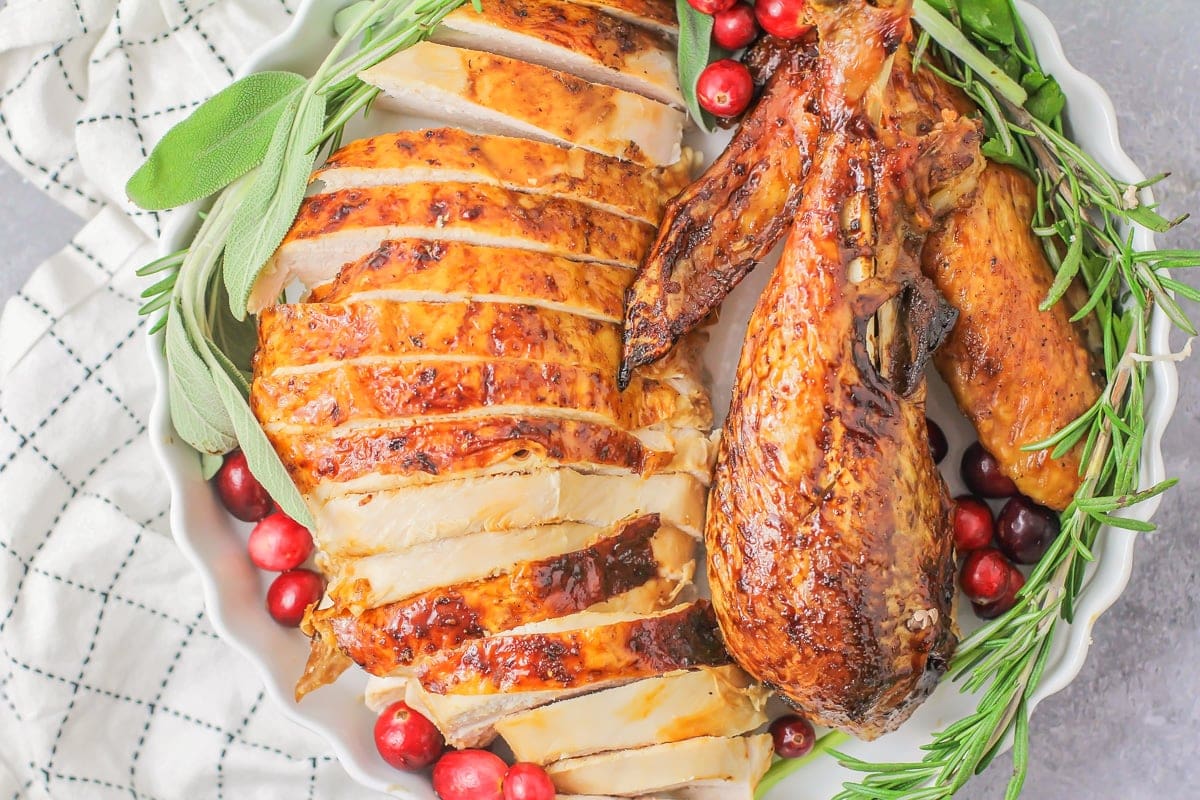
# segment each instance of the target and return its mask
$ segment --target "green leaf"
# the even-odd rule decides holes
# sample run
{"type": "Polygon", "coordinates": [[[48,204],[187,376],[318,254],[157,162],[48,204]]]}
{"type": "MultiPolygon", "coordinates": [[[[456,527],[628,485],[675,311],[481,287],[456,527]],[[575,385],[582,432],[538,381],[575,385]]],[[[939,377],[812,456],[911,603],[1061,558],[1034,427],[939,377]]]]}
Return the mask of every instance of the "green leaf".
{"type": "Polygon", "coordinates": [[[970,31],[995,43],[1009,47],[1015,44],[1015,22],[1008,0],[958,0],[958,7],[963,23],[970,31]]]}
{"type": "Polygon", "coordinates": [[[292,225],[305,193],[313,164],[313,153],[324,126],[325,100],[323,96],[307,96],[290,102],[272,137],[267,153],[246,196],[238,208],[227,240],[223,273],[231,311],[236,319],[245,319],[248,299],[257,277],[292,225]]]}
{"type": "Polygon", "coordinates": [[[1039,73],[1026,73],[1021,82],[1028,93],[1029,97],[1025,104],[1025,109],[1037,119],[1045,123],[1050,124],[1060,116],[1065,106],[1066,98],[1056,80],[1052,77],[1039,73]]]}
{"type": "Polygon", "coordinates": [[[204,480],[211,480],[218,472],[224,461],[223,457],[207,453],[200,452],[201,469],[201,473],[204,480]]]}
{"type": "Polygon", "coordinates": [[[284,512],[301,524],[311,529],[314,524],[307,506],[275,450],[245,400],[239,389],[224,371],[217,367],[213,372],[215,389],[232,421],[238,443],[246,457],[250,470],[284,512]]]}
{"type": "Polygon", "coordinates": [[[208,366],[186,332],[179,307],[174,305],[167,317],[165,351],[168,370],[168,398],[172,422],[179,436],[193,448],[203,453],[222,454],[234,448],[237,442],[232,420],[218,399],[212,376],[208,366]]]}
{"type": "Polygon", "coordinates": [[[711,132],[712,128],[701,109],[697,100],[696,86],[700,73],[708,66],[711,49],[711,35],[713,23],[713,16],[696,11],[686,0],[676,0],[676,8],[679,21],[678,62],[678,69],[681,91],[690,115],[702,131],[711,132]]]}
{"type": "Polygon", "coordinates": [[[981,147],[982,154],[990,161],[1022,168],[1028,168],[1025,159],[1018,149],[1010,154],[998,138],[988,138],[981,147]]]}
{"type": "Polygon", "coordinates": [[[297,96],[307,81],[301,75],[285,72],[264,72],[249,75],[216,94],[169,131],[154,148],[146,162],[135,172],[126,185],[126,193],[133,202],[146,210],[160,210],[177,207],[213,194],[257,166],[263,158],[272,133],[289,102],[297,96]]]}

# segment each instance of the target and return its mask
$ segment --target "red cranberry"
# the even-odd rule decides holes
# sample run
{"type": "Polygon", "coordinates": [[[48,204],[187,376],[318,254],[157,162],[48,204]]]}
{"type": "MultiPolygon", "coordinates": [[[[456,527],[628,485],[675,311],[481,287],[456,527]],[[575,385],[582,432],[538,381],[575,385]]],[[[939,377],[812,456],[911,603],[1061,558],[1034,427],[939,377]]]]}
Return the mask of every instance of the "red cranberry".
{"type": "Polygon", "coordinates": [[[226,456],[214,479],[219,496],[223,504],[232,515],[243,521],[252,522],[263,519],[270,513],[274,505],[272,499],[250,470],[244,454],[241,450],[235,450],[226,456]]]}
{"type": "Polygon", "coordinates": [[[971,552],[964,562],[960,576],[960,581],[963,591],[972,602],[981,604],[993,602],[1002,598],[1007,589],[1013,568],[1001,552],[991,547],[971,552]]]}
{"type": "Polygon", "coordinates": [[[251,560],[259,569],[281,572],[296,568],[305,562],[311,554],[314,546],[310,532],[285,514],[276,511],[260,521],[251,532],[248,541],[248,549],[251,560]]]}
{"type": "Polygon", "coordinates": [[[937,423],[926,417],[928,439],[931,455],[936,465],[940,464],[947,454],[949,449],[947,439],[943,431],[937,423]]]}
{"type": "Polygon", "coordinates": [[[295,569],[279,574],[271,584],[267,593],[267,608],[273,619],[281,625],[288,627],[298,627],[308,607],[319,602],[323,595],[325,583],[321,575],[309,569],[295,569]]]}
{"type": "Polygon", "coordinates": [[[786,715],[775,720],[770,724],[770,732],[773,738],[775,754],[784,759],[798,758],[808,754],[812,749],[815,743],[815,732],[811,723],[806,719],[797,715],[786,715]]]}
{"type": "Polygon", "coordinates": [[[759,33],[759,27],[756,21],[753,8],[748,3],[738,2],[729,8],[714,14],[712,33],[713,40],[718,46],[731,51],[738,50],[748,45],[756,39],[759,33]]]}
{"type": "Polygon", "coordinates": [[[961,476],[972,493],[987,498],[998,498],[1011,497],[1019,492],[1012,480],[1001,472],[999,462],[976,441],[964,453],[961,464],[961,476]]]}
{"type": "Polygon", "coordinates": [[[530,763],[518,763],[509,768],[503,782],[502,794],[504,800],[555,800],[556,790],[546,771],[540,766],[530,763]]]}
{"type": "Polygon", "coordinates": [[[952,515],[952,524],[956,549],[959,554],[964,554],[990,546],[994,533],[994,523],[991,509],[985,501],[972,495],[964,495],[954,499],[952,515]]]}
{"type": "Polygon", "coordinates": [[[734,117],[743,112],[750,102],[753,92],[753,82],[748,68],[742,63],[729,59],[722,59],[709,64],[701,73],[697,81],[697,98],[700,105],[704,110],[721,117],[734,117]]]}
{"type": "Polygon", "coordinates": [[[435,764],[432,775],[432,783],[435,792],[441,800],[503,800],[502,786],[508,768],[504,761],[490,751],[475,749],[446,752],[435,764]]]}
{"type": "Polygon", "coordinates": [[[1060,522],[1058,514],[1048,508],[1036,504],[1027,497],[1019,495],[1008,500],[1002,509],[997,522],[997,538],[1000,549],[1011,559],[1019,564],[1036,564],[1060,531],[1060,522]]]}
{"type": "Polygon", "coordinates": [[[986,604],[973,603],[973,608],[977,616],[986,620],[995,619],[1013,608],[1017,601],[1017,593],[1025,584],[1025,577],[1016,567],[1011,567],[1007,589],[1004,595],[998,600],[986,604]]]}
{"type": "Polygon", "coordinates": [[[443,736],[430,720],[411,708],[402,700],[388,706],[379,716],[374,727],[374,738],[377,749],[383,759],[394,768],[405,771],[414,771],[422,769],[433,763],[443,752],[445,745],[443,736]]]}
{"type": "Polygon", "coordinates": [[[738,0],[687,0],[688,4],[697,11],[703,14],[712,15],[728,9],[738,0]]]}
{"type": "Polygon", "coordinates": [[[805,0],[755,0],[755,15],[760,25],[768,33],[781,39],[795,39],[807,33],[813,27],[807,21],[805,0]]]}

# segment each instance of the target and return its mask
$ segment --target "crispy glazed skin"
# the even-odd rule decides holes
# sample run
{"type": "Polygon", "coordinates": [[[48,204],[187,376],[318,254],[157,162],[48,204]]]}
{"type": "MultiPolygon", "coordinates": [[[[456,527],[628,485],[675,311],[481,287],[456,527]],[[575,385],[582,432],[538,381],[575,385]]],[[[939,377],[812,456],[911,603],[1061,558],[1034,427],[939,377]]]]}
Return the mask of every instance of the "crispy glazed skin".
{"type": "Polygon", "coordinates": [[[277,369],[322,364],[349,359],[381,358],[424,359],[441,356],[459,358],[505,358],[580,366],[615,371],[620,337],[614,325],[573,315],[525,306],[489,303],[401,303],[375,300],[340,304],[280,304],[267,309],[259,316],[259,345],[255,366],[256,374],[270,374],[277,369]]]}
{"type": "Polygon", "coordinates": [[[589,467],[604,466],[645,473],[670,464],[672,454],[650,451],[632,434],[616,427],[568,419],[512,415],[422,422],[398,427],[357,428],[337,434],[268,431],[268,436],[301,492],[309,493],[322,481],[347,482],[366,476],[403,476],[417,482],[490,467],[511,459],[519,461],[530,456],[589,467]]]}
{"type": "Polygon", "coordinates": [[[373,254],[344,266],[334,282],[315,288],[306,302],[337,303],[368,292],[378,296],[409,296],[413,299],[457,298],[461,300],[494,298],[560,309],[612,322],[621,321],[621,296],[634,274],[621,267],[591,262],[580,262],[519,249],[477,246],[463,243],[414,239],[385,240],[373,254]]]}
{"type": "Polygon", "coordinates": [[[653,226],[597,210],[578,201],[522,193],[489,185],[446,182],[350,189],[308,197],[303,201],[296,220],[280,248],[294,242],[352,230],[397,225],[432,225],[441,229],[470,228],[492,236],[519,239],[532,249],[584,261],[597,261],[635,268],[653,233],[653,226]]]}
{"type": "Polygon", "coordinates": [[[971,420],[984,447],[997,458],[1004,473],[1014,480],[1022,493],[1047,506],[1061,510],[1069,504],[1079,486],[1080,450],[1078,446],[1057,460],[1047,451],[1023,452],[1021,446],[1046,438],[1090,408],[1102,389],[1093,372],[1093,361],[1080,333],[1069,319],[1071,312],[1063,302],[1044,312],[1038,309],[1054,278],[1037,236],[1030,229],[1037,193],[1031,179],[1013,168],[991,164],[983,174],[973,203],[947,218],[925,245],[923,267],[949,302],[961,311],[958,324],[934,360],[965,415],[971,420]]]}
{"type": "Polygon", "coordinates": [[[670,0],[574,0],[577,4],[601,9],[616,17],[629,20],[664,33],[677,34],[678,28],[675,6],[670,0]]]}
{"type": "Polygon", "coordinates": [[[318,372],[257,377],[252,398],[254,411],[266,429],[332,428],[353,422],[362,423],[486,409],[495,406],[516,406],[562,412],[573,411],[598,421],[634,430],[665,421],[702,426],[704,417],[677,390],[660,381],[639,376],[625,393],[618,392],[612,372],[554,364],[493,359],[458,361],[419,361],[356,365],[334,365],[318,372]]]}
{"type": "MultiPolygon", "coordinates": [[[[852,285],[847,278],[849,254],[840,247],[846,232],[838,218],[859,176],[851,166],[869,158],[865,148],[833,133],[805,186],[805,197],[782,261],[752,315],[719,453],[706,530],[713,601],[729,650],[737,662],[818,723],[872,738],[899,725],[934,687],[955,644],[950,617],[953,586],[952,540],[947,523],[948,497],[928,451],[924,417],[924,385],[919,381],[905,397],[867,361],[865,327],[886,286],[852,285]]],[[[915,280],[913,275],[892,274],[886,280],[915,280]]]]}
{"type": "Polygon", "coordinates": [[[432,170],[467,173],[480,182],[500,184],[585,201],[616,209],[628,216],[657,225],[666,201],[690,182],[690,157],[667,167],[649,168],[586,150],[519,138],[476,134],[448,127],[415,131],[402,131],[353,141],[336,151],[313,176],[316,180],[350,181],[355,178],[334,176],[337,172],[377,170],[389,175],[432,170]]]}
{"type": "Polygon", "coordinates": [[[680,669],[724,664],[728,661],[708,602],[700,601],[661,615],[591,628],[550,633],[516,633],[475,640],[458,648],[443,650],[420,663],[417,674],[423,688],[435,694],[477,695],[504,692],[569,688],[619,678],[649,677],[680,669]]]}
{"type": "Polygon", "coordinates": [[[634,369],[661,358],[677,340],[699,324],[775,244],[788,227],[819,130],[820,120],[808,107],[813,80],[813,52],[806,44],[788,48],[757,104],[743,122],[727,148],[697,181],[668,203],[662,227],[626,297],[621,380],[627,383],[634,369]]]}
{"type": "Polygon", "coordinates": [[[651,541],[660,526],[656,515],[648,515],[624,522],[617,533],[582,550],[538,561],[523,563],[511,572],[466,584],[429,591],[411,598],[366,611],[357,617],[347,611],[332,615],[328,622],[341,650],[374,675],[387,675],[423,656],[514,627],[574,613],[642,585],[659,575],[651,541]]]}

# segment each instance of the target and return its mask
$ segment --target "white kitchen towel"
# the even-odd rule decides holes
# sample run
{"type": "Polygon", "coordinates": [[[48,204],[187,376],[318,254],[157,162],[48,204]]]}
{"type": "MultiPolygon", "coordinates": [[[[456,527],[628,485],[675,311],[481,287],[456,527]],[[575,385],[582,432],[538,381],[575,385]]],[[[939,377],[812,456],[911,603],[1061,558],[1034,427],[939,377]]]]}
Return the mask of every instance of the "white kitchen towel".
{"type": "Polygon", "coordinates": [[[289,798],[371,797],[348,778],[323,742],[281,717],[270,705],[252,668],[214,635],[204,616],[200,585],[170,538],[166,518],[168,496],[144,432],[153,389],[136,297],[145,284],[132,273],[152,256],[161,218],[128,207],[121,187],[158,137],[229,80],[249,53],[287,25],[296,0],[11,0],[0,8],[0,156],[88,222],[72,244],[40,267],[0,316],[0,800],[8,798],[289,798]]]}

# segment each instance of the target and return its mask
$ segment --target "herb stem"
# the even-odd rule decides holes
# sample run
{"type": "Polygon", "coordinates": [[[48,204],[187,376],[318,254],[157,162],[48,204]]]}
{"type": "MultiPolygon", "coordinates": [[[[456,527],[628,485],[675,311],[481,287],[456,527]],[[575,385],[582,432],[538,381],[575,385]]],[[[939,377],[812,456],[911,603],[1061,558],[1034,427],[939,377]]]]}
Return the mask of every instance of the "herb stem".
{"type": "Polygon", "coordinates": [[[913,17],[934,41],[961,60],[964,64],[981,77],[1006,100],[1022,107],[1028,98],[1027,92],[977,49],[956,25],[945,18],[925,0],[913,0],[913,17]]]}

